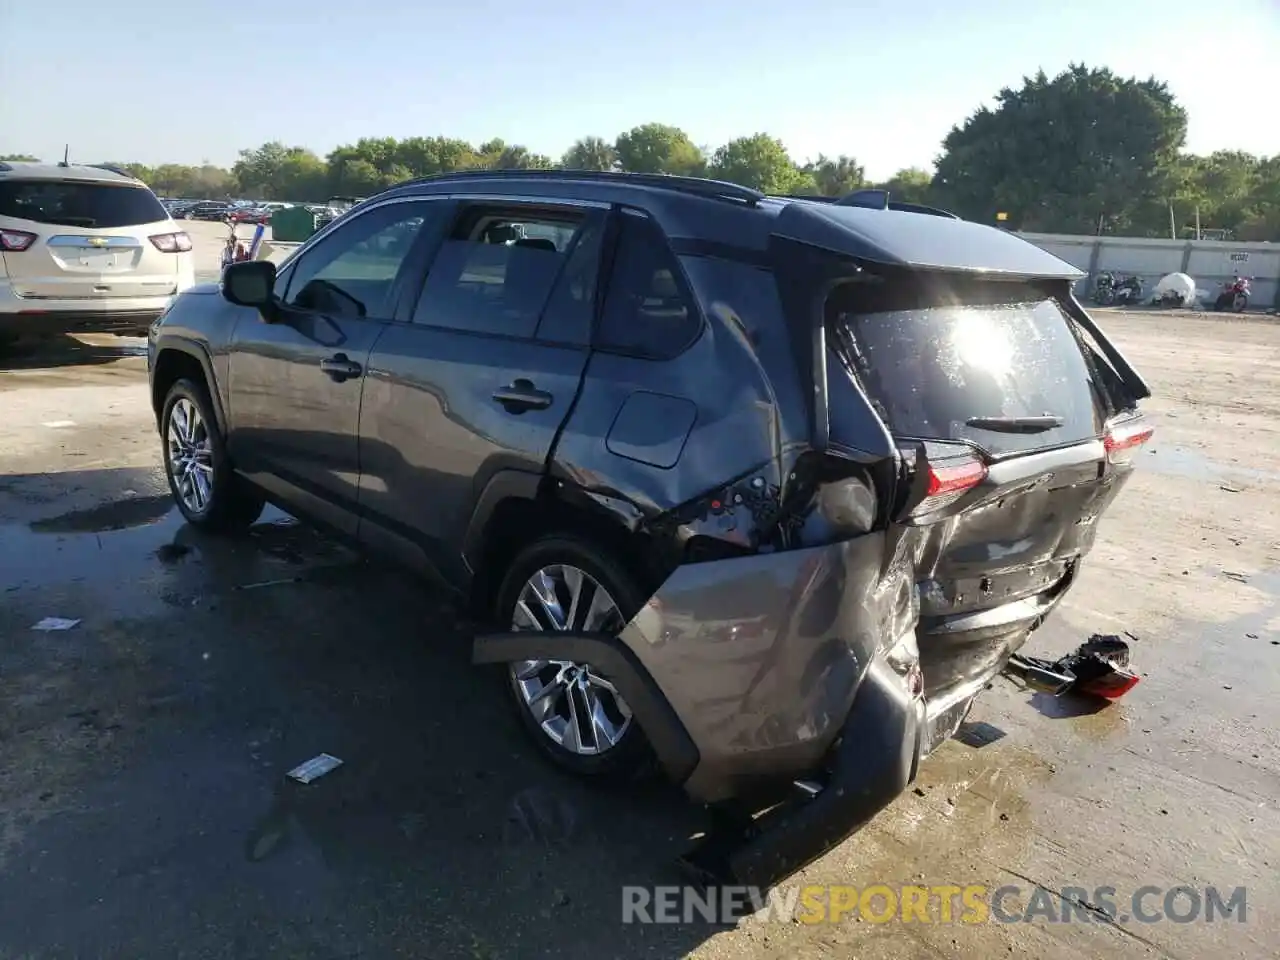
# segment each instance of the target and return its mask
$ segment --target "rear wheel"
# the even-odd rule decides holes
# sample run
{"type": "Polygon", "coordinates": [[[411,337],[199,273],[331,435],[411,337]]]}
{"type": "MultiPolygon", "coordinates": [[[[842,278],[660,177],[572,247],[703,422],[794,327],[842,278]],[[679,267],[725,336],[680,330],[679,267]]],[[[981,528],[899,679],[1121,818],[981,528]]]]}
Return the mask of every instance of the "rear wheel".
{"type": "Polygon", "coordinates": [[[212,412],[212,405],[204,386],[187,379],[179,379],[168,391],[162,414],[162,436],[165,469],[173,498],[187,521],[195,526],[212,531],[225,532],[248,528],[261,514],[266,502],[235,474],[228,459],[223,440],[212,412]]]}
{"type": "MultiPolygon", "coordinates": [[[[518,718],[537,746],[556,764],[580,776],[598,778],[641,775],[651,769],[651,753],[626,701],[609,678],[589,663],[546,659],[515,662],[507,666],[507,687],[518,718]]],[[[511,624],[511,630],[599,632],[617,635],[646,599],[638,582],[623,566],[591,544],[575,537],[555,536],[536,541],[518,555],[508,571],[499,590],[495,612],[500,622],[511,624]]]]}

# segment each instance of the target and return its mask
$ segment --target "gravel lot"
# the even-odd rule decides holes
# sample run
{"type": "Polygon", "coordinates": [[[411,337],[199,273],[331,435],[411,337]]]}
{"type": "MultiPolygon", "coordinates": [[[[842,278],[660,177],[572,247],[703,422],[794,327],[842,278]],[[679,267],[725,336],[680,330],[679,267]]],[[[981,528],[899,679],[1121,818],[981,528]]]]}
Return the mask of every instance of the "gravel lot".
{"type": "MultiPolygon", "coordinates": [[[[1159,427],[1142,469],[1107,518],[1079,585],[1030,647],[1057,656],[1091,632],[1132,631],[1144,681],[1124,702],[1087,715],[998,682],[970,717],[996,739],[948,742],[924,767],[918,788],[796,880],[815,883],[1019,884],[1026,893],[1110,884],[1124,896],[1143,886],[1248,887],[1246,922],[902,924],[621,926],[621,884],[674,882],[667,866],[698,818],[672,791],[589,792],[551,772],[525,744],[492,679],[474,671],[454,612],[421,583],[358,559],[274,513],[242,541],[211,541],[181,524],[164,488],[139,341],[105,338],[61,342],[0,360],[0,792],[0,957],[265,957],[672,958],[1091,957],[1272,958],[1280,938],[1280,715],[1276,695],[1280,643],[1280,324],[1106,311],[1103,320],[1158,393],[1148,406],[1159,427]],[[284,771],[324,750],[346,764],[306,789],[288,790],[284,771]],[[68,632],[32,632],[44,616],[82,618],[68,632]]],[[[188,225],[215,259],[221,226],[188,225]]]]}

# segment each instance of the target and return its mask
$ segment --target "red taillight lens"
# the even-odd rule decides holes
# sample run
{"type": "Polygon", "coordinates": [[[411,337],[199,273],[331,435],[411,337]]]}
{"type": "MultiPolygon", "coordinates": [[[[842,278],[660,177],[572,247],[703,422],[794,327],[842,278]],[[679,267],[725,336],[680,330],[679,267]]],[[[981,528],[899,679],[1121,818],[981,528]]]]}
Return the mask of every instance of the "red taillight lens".
{"type": "Polygon", "coordinates": [[[189,252],[192,248],[190,236],[184,232],[175,233],[156,235],[149,238],[155,247],[162,252],[169,253],[189,252]]]}
{"type": "Polygon", "coordinates": [[[988,471],[985,463],[975,456],[970,457],[953,458],[935,463],[927,463],[928,477],[925,498],[911,512],[914,517],[934,512],[954,502],[985,479],[988,471]]]}
{"type": "Polygon", "coordinates": [[[1150,439],[1154,432],[1154,428],[1140,420],[1110,424],[1104,436],[1103,441],[1108,460],[1111,464],[1126,463],[1131,461],[1133,453],[1150,439]]]}
{"type": "Polygon", "coordinates": [[[37,238],[36,234],[23,231],[11,230],[0,230],[0,250],[7,252],[19,252],[28,249],[37,238]]]}

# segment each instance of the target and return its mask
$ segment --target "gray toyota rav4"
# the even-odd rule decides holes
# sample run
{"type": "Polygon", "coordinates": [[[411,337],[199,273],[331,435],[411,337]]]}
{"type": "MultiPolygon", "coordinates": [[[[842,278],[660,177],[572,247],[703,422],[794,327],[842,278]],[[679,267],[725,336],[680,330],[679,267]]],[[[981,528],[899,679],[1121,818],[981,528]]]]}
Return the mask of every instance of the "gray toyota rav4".
{"type": "Polygon", "coordinates": [[[719,882],[769,883],[796,870],[863,825],[911,782],[921,761],[959,726],[977,694],[1067,592],[1149,429],[1136,408],[1149,388],[1071,294],[1079,270],[1010,233],[868,191],[836,201],[768,196],[735,185],[691,178],[561,171],[473,171],[405,183],[366,200],[320,231],[282,264],[243,262],[179,297],[150,332],[150,384],[171,490],[183,515],[195,526],[227,532],[253,524],[267,501],[372,551],[398,560],[457,591],[479,620],[473,660],[501,666],[511,703],[536,745],[555,762],[586,777],[629,776],[655,765],[722,817],[685,863],[719,882]]]}

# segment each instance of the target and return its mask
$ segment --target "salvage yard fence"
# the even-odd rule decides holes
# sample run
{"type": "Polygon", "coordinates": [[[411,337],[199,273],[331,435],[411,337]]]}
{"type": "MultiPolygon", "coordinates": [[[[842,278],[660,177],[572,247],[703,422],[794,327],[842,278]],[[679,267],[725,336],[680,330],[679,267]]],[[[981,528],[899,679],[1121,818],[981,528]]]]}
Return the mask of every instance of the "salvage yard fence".
{"type": "Polygon", "coordinates": [[[1076,295],[1087,299],[1099,274],[1108,270],[1123,276],[1135,275],[1140,278],[1148,296],[1163,276],[1177,271],[1189,275],[1210,306],[1222,285],[1236,275],[1252,278],[1252,307],[1265,309],[1280,305],[1280,244],[1254,242],[1209,241],[1022,233],[1022,237],[1088,273],[1077,285],[1076,295]]]}

